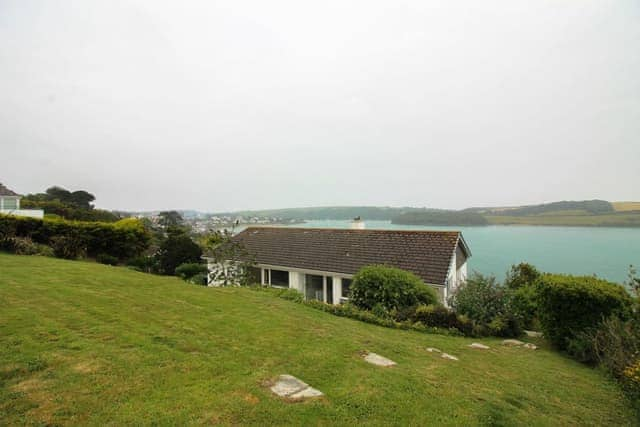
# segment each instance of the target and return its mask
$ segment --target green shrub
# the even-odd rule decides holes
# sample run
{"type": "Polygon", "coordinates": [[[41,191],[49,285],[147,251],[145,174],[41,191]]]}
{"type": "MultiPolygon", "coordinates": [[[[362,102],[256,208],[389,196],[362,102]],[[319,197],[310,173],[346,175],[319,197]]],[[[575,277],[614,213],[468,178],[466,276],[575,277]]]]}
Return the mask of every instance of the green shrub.
{"type": "Polygon", "coordinates": [[[205,264],[197,263],[184,263],[179,265],[179,266],[175,268],[175,275],[183,279],[184,280],[188,280],[195,276],[199,274],[208,274],[208,269],[205,264]]]}
{"type": "Polygon", "coordinates": [[[533,265],[523,262],[516,265],[512,265],[509,271],[507,272],[504,284],[508,289],[518,289],[525,286],[534,285],[540,277],[541,274],[533,265]]]}
{"type": "Polygon", "coordinates": [[[174,233],[169,235],[161,244],[157,256],[159,264],[160,272],[167,275],[175,275],[177,267],[185,263],[200,263],[203,249],[192,240],[190,236],[184,233],[174,233]]]}
{"type": "Polygon", "coordinates": [[[51,238],[51,245],[55,257],[60,258],[73,260],[74,259],[78,259],[86,256],[86,248],[83,244],[82,240],[74,236],[55,236],[51,238]]]}
{"type": "Polygon", "coordinates": [[[33,242],[30,238],[26,237],[6,237],[0,241],[0,250],[6,251],[18,255],[34,255],[39,254],[40,250],[37,244],[33,242]]]}
{"type": "Polygon", "coordinates": [[[199,273],[194,275],[187,280],[190,283],[203,286],[207,286],[208,284],[208,274],[206,273],[199,273]]]}
{"type": "Polygon", "coordinates": [[[354,276],[350,292],[350,301],[356,306],[362,309],[369,310],[379,304],[385,311],[389,312],[395,309],[414,306],[418,304],[436,304],[438,300],[435,290],[423,283],[416,275],[401,269],[380,265],[365,266],[354,276]]]}
{"type": "Polygon", "coordinates": [[[500,314],[493,319],[488,325],[489,333],[492,335],[506,338],[517,337],[522,335],[522,329],[519,321],[513,315],[509,314],[500,314]]]}
{"type": "Polygon", "coordinates": [[[149,234],[140,221],[133,218],[125,219],[112,223],[71,221],[60,219],[38,219],[34,218],[0,215],[0,238],[14,236],[31,238],[34,242],[52,246],[57,255],[66,258],[76,258],[84,252],[91,257],[96,257],[100,254],[106,254],[122,259],[127,259],[139,255],[147,248],[150,238],[149,234]],[[70,246],[75,246],[77,250],[72,250],[70,246]]]}
{"type": "Polygon", "coordinates": [[[554,346],[560,349],[567,349],[571,340],[575,338],[581,333],[597,326],[603,319],[612,315],[617,315],[624,319],[629,318],[632,299],[625,289],[616,284],[593,277],[585,276],[556,275],[546,274],[540,278],[537,287],[538,312],[542,328],[546,336],[554,346]]]}
{"type": "Polygon", "coordinates": [[[425,325],[449,328],[455,328],[458,322],[457,315],[452,311],[443,306],[435,305],[419,305],[416,309],[412,319],[414,322],[418,321],[425,325]]]}
{"type": "Polygon", "coordinates": [[[540,327],[537,315],[538,309],[538,305],[536,291],[537,288],[534,283],[533,285],[528,284],[509,290],[507,296],[508,311],[516,318],[524,328],[529,329],[536,330],[540,327]]]}
{"type": "Polygon", "coordinates": [[[110,255],[108,254],[98,254],[96,257],[96,261],[101,264],[110,265],[114,266],[118,264],[118,258],[110,255]]]}
{"type": "Polygon", "coordinates": [[[488,324],[497,316],[505,313],[507,309],[505,289],[496,280],[494,276],[483,276],[475,271],[456,291],[450,301],[452,306],[457,313],[465,315],[475,322],[482,324],[488,324]]]}

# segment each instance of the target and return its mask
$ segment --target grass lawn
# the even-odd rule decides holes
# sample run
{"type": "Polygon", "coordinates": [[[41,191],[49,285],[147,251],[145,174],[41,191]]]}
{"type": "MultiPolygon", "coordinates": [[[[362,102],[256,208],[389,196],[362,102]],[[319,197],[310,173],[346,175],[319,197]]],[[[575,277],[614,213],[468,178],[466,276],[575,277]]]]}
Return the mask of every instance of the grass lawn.
{"type": "Polygon", "coordinates": [[[0,424],[176,424],[195,423],[252,424],[354,424],[547,425],[632,425],[635,421],[620,392],[604,375],[545,348],[536,351],[502,347],[497,339],[476,340],[388,329],[337,317],[263,293],[244,289],[213,289],[190,285],[175,278],[154,276],[92,263],[0,254],[0,424]],[[295,375],[326,394],[325,398],[292,404],[276,397],[268,390],[267,383],[282,373],[295,375]],[[359,354],[363,350],[373,351],[399,362],[395,368],[381,368],[365,363],[359,354]],[[459,357],[459,361],[448,361],[424,350],[431,345],[459,357]],[[466,348],[473,340],[487,343],[492,349],[485,351],[466,348]]]}

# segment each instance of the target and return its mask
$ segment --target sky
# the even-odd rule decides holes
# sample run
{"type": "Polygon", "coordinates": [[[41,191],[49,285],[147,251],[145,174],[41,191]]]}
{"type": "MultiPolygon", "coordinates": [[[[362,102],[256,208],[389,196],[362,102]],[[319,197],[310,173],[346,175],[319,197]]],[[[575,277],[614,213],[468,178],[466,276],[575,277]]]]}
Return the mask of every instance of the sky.
{"type": "Polygon", "coordinates": [[[22,194],[40,192],[53,185],[93,192],[98,207],[125,210],[194,209],[206,211],[340,205],[420,206],[447,208],[514,205],[581,199],[640,200],[640,2],[634,0],[276,1],[62,1],[0,0],[0,182],[22,194]]]}

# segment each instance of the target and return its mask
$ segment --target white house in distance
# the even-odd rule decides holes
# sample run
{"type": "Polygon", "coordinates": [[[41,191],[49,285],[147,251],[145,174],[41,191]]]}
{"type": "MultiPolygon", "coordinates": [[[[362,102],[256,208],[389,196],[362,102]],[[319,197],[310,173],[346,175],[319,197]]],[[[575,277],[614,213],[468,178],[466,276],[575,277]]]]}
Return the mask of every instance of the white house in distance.
{"type": "MultiPolygon", "coordinates": [[[[256,280],[265,285],[282,288],[291,288],[303,293],[307,299],[314,299],[333,304],[337,304],[348,300],[351,281],[354,275],[361,267],[376,264],[384,264],[412,272],[422,279],[426,284],[435,288],[442,303],[447,304],[448,298],[467,277],[467,261],[471,253],[461,233],[457,231],[384,230],[364,229],[362,221],[355,221],[352,229],[273,227],[249,227],[232,238],[238,242],[254,257],[256,269],[253,273],[256,280]]],[[[209,258],[209,271],[217,268],[209,258]]]]}
{"type": "Polygon", "coordinates": [[[31,217],[36,218],[44,218],[44,211],[36,209],[20,209],[20,202],[21,196],[0,183],[0,214],[31,217]]]}

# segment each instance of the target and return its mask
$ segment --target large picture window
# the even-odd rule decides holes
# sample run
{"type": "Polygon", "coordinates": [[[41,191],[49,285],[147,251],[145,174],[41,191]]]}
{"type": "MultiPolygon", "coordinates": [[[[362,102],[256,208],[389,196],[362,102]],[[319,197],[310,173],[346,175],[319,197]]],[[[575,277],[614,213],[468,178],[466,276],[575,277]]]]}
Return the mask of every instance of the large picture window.
{"type": "Polygon", "coordinates": [[[350,289],[352,281],[351,279],[343,278],[342,279],[342,298],[349,298],[350,294],[350,289]]]}
{"type": "Polygon", "coordinates": [[[280,270],[270,270],[271,276],[271,285],[278,287],[289,287],[289,272],[280,270]]]}

